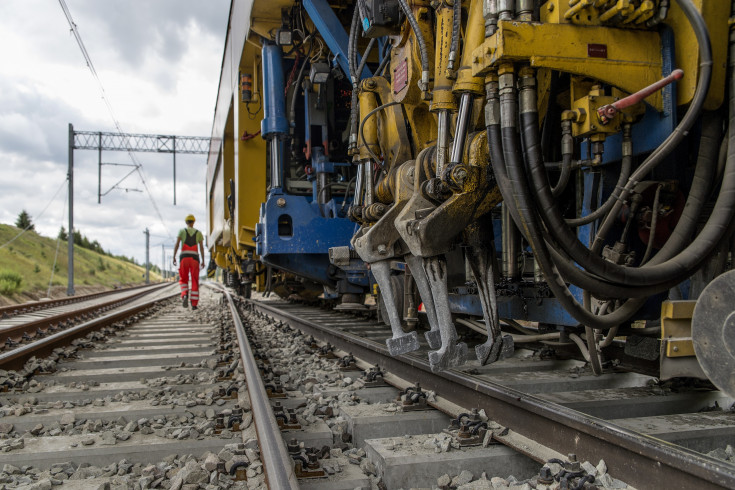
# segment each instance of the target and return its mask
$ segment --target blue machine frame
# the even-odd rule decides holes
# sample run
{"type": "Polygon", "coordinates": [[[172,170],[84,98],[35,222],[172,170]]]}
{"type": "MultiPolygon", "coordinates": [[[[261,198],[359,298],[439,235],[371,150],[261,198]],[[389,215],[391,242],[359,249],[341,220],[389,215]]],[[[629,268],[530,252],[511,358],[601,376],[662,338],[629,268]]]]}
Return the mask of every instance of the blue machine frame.
{"type": "MultiPolygon", "coordinates": [[[[332,196],[327,202],[319,203],[317,182],[315,176],[320,174],[333,175],[338,167],[352,165],[345,162],[332,162],[325,156],[322,148],[314,146],[311,150],[311,166],[315,172],[308,177],[312,184],[312,191],[310,195],[289,194],[284,188],[286,184],[284,178],[270,189],[265,203],[261,205],[259,220],[255,232],[256,252],[264,264],[307,278],[325,286],[327,296],[337,293],[364,293],[370,285],[367,268],[361,260],[342,270],[329,262],[329,248],[347,246],[359,225],[340,215],[342,210],[351,202],[348,191],[344,197],[332,196]]],[[[280,47],[266,43],[263,49],[264,95],[265,117],[262,123],[262,136],[275,140],[280,160],[270,167],[277,168],[283,174],[283,138],[288,131],[284,90],[284,73],[280,47]]],[[[346,54],[348,37],[334,13],[326,2],[319,0],[311,0],[304,3],[305,8],[344,70],[348,71],[346,54]]],[[[308,135],[309,116],[308,112],[309,96],[307,90],[303,99],[306,105],[305,128],[308,135]]],[[[372,76],[366,67],[365,76],[372,76]]]]}

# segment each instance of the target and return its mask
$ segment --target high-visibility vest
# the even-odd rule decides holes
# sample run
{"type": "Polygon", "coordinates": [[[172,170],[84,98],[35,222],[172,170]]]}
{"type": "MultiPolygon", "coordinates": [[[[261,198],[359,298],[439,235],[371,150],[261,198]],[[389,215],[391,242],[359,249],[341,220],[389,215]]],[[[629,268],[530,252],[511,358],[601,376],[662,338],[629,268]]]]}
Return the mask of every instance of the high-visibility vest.
{"type": "Polygon", "coordinates": [[[188,229],[185,229],[185,238],[182,243],[182,251],[179,257],[182,259],[186,257],[190,257],[194,258],[199,262],[199,257],[197,243],[198,230],[193,229],[194,233],[190,235],[188,229]]]}

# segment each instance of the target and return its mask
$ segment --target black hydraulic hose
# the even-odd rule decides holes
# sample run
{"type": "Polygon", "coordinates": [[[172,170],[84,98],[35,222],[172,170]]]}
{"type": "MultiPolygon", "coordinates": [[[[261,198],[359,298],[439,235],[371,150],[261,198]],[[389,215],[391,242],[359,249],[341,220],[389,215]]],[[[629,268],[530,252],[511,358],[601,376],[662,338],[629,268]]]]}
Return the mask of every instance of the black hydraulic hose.
{"type": "MultiPolygon", "coordinates": [[[[542,241],[532,242],[530,236],[526,235],[527,241],[532,245],[536,257],[549,286],[555,296],[563,307],[579,322],[593,328],[608,329],[629,319],[646,300],[629,301],[622,307],[607,315],[600,317],[590,312],[578,303],[557,271],[550,257],[549,250],[542,241]]],[[[525,218],[515,206],[514,195],[505,162],[499,120],[501,116],[497,108],[485,111],[491,115],[490,121],[486,121],[487,126],[488,144],[493,164],[493,170],[501,192],[514,220],[523,233],[528,227],[524,223],[535,224],[525,218]]],[[[488,90],[488,100],[497,104],[497,92],[494,97],[488,90]]],[[[517,134],[508,134],[510,143],[517,138],[517,134]]],[[[515,133],[515,128],[511,128],[511,133],[515,133]]],[[[529,212],[533,210],[526,208],[529,212]]]]}
{"type": "MultiPolygon", "coordinates": [[[[606,216],[610,211],[619,198],[620,194],[630,175],[632,168],[633,159],[631,155],[623,155],[621,162],[621,168],[618,180],[613,191],[606,201],[594,211],[585,216],[578,218],[566,219],[565,221],[569,226],[576,227],[591,223],[606,216]]],[[[559,196],[555,192],[553,196],[559,196]]]]}
{"type": "Polygon", "coordinates": [[[722,138],[722,117],[716,113],[708,113],[704,115],[697,162],[689,193],[682,214],[669,239],[658,253],[651,259],[651,263],[668,259],[680,252],[684,244],[688,243],[697,228],[702,212],[709,197],[714,182],[722,180],[718,177],[717,170],[718,162],[716,154],[716,149],[721,138],[726,146],[728,138],[722,138]],[[673,247],[677,243],[679,247],[673,247]]]}
{"type": "Polygon", "coordinates": [[[644,255],[640,263],[642,265],[646,263],[650,257],[655,239],[658,217],[660,210],[660,194],[664,184],[659,184],[656,189],[652,210],[649,237],[644,255]]]}
{"type": "Polygon", "coordinates": [[[699,77],[696,90],[689,108],[681,121],[672,133],[643,163],[632,175],[620,196],[619,200],[603,222],[599,229],[592,247],[593,252],[598,253],[602,247],[605,238],[614,224],[615,218],[619,213],[623,204],[637,183],[641,181],[665,158],[672,152],[687,135],[692,126],[698,118],[709,90],[711,80],[713,63],[711,45],[707,26],[699,12],[690,0],[676,0],[691,26],[695,34],[699,48],[699,77]]]}
{"type": "MultiPolygon", "coordinates": [[[[552,291],[564,308],[568,311],[581,323],[597,328],[606,329],[621,323],[629,318],[622,309],[617,310],[608,316],[602,317],[593,314],[582,307],[573,296],[554,268],[549,253],[538,232],[538,223],[534,215],[534,211],[523,195],[501,187],[501,192],[504,196],[509,193],[507,203],[514,202],[509,206],[513,215],[517,214],[520,219],[519,226],[531,245],[535,255],[552,291]]],[[[492,139],[491,148],[502,146],[502,154],[516,164],[507,165],[506,170],[496,171],[496,177],[499,184],[504,181],[512,187],[525,184],[518,151],[517,136],[515,128],[503,128],[502,135],[498,128],[491,128],[487,130],[492,139]],[[497,177],[507,170],[507,178],[497,177]],[[506,150],[506,144],[511,148],[506,150]]],[[[505,166],[503,161],[493,163],[493,168],[499,170],[505,166]]],[[[498,151],[493,149],[494,155],[498,151]]]]}
{"type": "Polygon", "coordinates": [[[354,8],[351,26],[348,41],[348,63],[349,75],[351,79],[351,83],[356,83],[355,74],[356,66],[354,54],[360,21],[360,17],[359,8],[354,8]]]}
{"type": "Polygon", "coordinates": [[[357,145],[357,136],[356,132],[357,128],[358,98],[358,93],[357,86],[358,76],[355,71],[356,69],[355,56],[360,18],[359,7],[354,7],[353,16],[348,41],[348,63],[349,75],[352,86],[350,114],[350,137],[349,146],[357,145]]]}
{"type": "Polygon", "coordinates": [[[553,195],[556,197],[560,196],[566,188],[568,184],[571,175],[572,159],[572,154],[564,154],[562,157],[562,161],[561,172],[557,182],[555,186],[551,190],[553,195]]]}
{"type": "Polygon", "coordinates": [[[393,101],[381,105],[373,109],[365,115],[360,124],[359,129],[360,138],[363,144],[370,155],[374,159],[375,163],[380,163],[379,157],[373,152],[366,140],[364,133],[364,124],[368,119],[379,111],[391,106],[399,104],[399,102],[393,101]]]}
{"type": "MultiPolygon", "coordinates": [[[[633,287],[626,285],[619,285],[612,282],[579,269],[575,264],[575,260],[567,254],[567,247],[557,239],[557,233],[547,231],[555,227],[567,228],[558,212],[554,223],[545,217],[540,222],[546,224],[547,230],[538,227],[545,241],[551,245],[551,254],[554,263],[559,269],[565,279],[597,295],[628,298],[644,298],[675,285],[689,276],[685,274],[679,275],[662,284],[633,287]]],[[[525,86],[525,92],[523,105],[524,111],[520,116],[526,154],[527,170],[526,174],[530,176],[536,192],[532,194],[527,186],[520,186],[513,191],[524,193],[528,202],[533,202],[532,196],[540,194],[541,208],[554,207],[548,203],[554,200],[549,187],[548,177],[543,164],[540,145],[540,135],[538,129],[538,115],[536,111],[535,86],[532,84],[525,86]],[[533,96],[528,97],[529,93],[533,96]]],[[[547,248],[545,244],[539,244],[540,247],[547,248]]],[[[578,242],[575,234],[574,241],[578,242]]],[[[538,213],[543,215],[543,210],[538,213]]]]}
{"type": "MultiPolygon", "coordinates": [[[[530,173],[533,180],[541,214],[551,235],[560,244],[573,260],[592,273],[625,286],[650,286],[667,282],[688,272],[692,273],[711,252],[719,241],[722,231],[727,228],[735,208],[735,194],[731,197],[726,191],[719,195],[727,198],[717,200],[716,209],[705,227],[693,243],[678,255],[668,261],[640,268],[632,268],[618,265],[605,260],[594,253],[580,242],[573,230],[564,225],[564,219],[550,191],[547,178],[538,146],[538,115],[534,112],[527,112],[521,115],[529,160],[530,173]]],[[[699,113],[704,100],[702,96],[696,110],[694,103],[680,124],[677,130],[689,120],[692,124],[692,112],[699,113]]],[[[659,147],[646,162],[660,162],[668,153],[659,147]],[[652,158],[655,154],[662,155],[657,158],[652,158]]],[[[625,189],[629,191],[634,187],[632,183],[643,177],[639,168],[629,180],[625,189]]],[[[675,131],[662,145],[670,144],[672,136],[681,135],[681,139],[685,135],[679,131],[675,131]]],[[[734,186],[731,190],[735,192],[735,180],[731,183],[726,178],[723,184],[723,191],[728,183],[734,186]]],[[[617,214],[612,211],[605,221],[611,223],[617,214]]],[[[612,210],[619,209],[622,205],[622,201],[616,201],[612,210]]],[[[708,50],[708,55],[702,57],[711,59],[711,50],[708,50]]],[[[705,25],[704,36],[709,41],[705,25]]],[[[696,10],[694,17],[701,18],[696,10]]],[[[690,0],[679,0],[684,4],[690,0]]],[[[698,93],[702,85],[697,86],[698,93]]],[[[696,26],[696,20],[691,25],[696,26]]]]}
{"type": "MultiPolygon", "coordinates": [[[[699,222],[702,210],[707,200],[715,173],[716,162],[714,156],[722,130],[722,120],[715,112],[705,115],[704,119],[698,159],[688,197],[682,213],[673,231],[672,236],[686,237],[678,241],[686,243],[695,230],[699,222]]],[[[599,296],[605,294],[616,297],[639,298],[644,298],[659,291],[673,287],[687,277],[673,278],[667,283],[655,288],[648,287],[620,288],[612,284],[600,284],[599,279],[581,270],[567,257],[556,251],[562,248],[557,246],[550,240],[553,259],[561,274],[568,281],[599,296]]],[[[650,262],[666,260],[680,251],[684,247],[674,248],[670,246],[675,241],[669,240],[650,262]]],[[[640,305],[631,305],[627,303],[623,307],[637,309],[640,305]]],[[[546,237],[548,242],[552,237],[546,237]]]]}
{"type": "MultiPolygon", "coordinates": [[[[595,328],[605,328],[626,320],[642,304],[642,300],[629,301],[610,315],[600,318],[583,309],[581,311],[577,302],[571,295],[563,283],[561,290],[556,282],[558,278],[553,267],[548,260],[548,255],[541,253],[536,255],[544,272],[549,281],[549,286],[560,301],[579,321],[595,328]]],[[[493,167],[496,171],[496,177],[507,202],[508,200],[507,192],[503,192],[502,165],[502,154],[498,158],[498,149],[499,133],[497,125],[489,124],[488,129],[488,139],[494,163],[493,167]]],[[[729,141],[735,144],[735,98],[731,97],[731,119],[729,129],[729,141]]],[[[735,151],[728,151],[728,163],[735,161],[735,151]]],[[[514,220],[519,221],[518,211],[511,207],[514,220]]],[[[545,252],[544,247],[540,247],[540,252],[545,252]]],[[[730,225],[727,231],[731,231],[733,225],[730,225]]],[[[660,257],[656,256],[651,262],[653,262],[660,257]]]]}
{"type": "Polygon", "coordinates": [[[453,9],[453,21],[449,55],[447,69],[452,72],[454,69],[456,59],[459,45],[460,30],[461,24],[461,6],[462,0],[454,0],[453,9]]]}
{"type": "MultiPolygon", "coordinates": [[[[699,222],[702,210],[709,194],[716,164],[713,155],[713,148],[717,148],[717,142],[721,134],[721,120],[715,113],[705,117],[703,127],[698,160],[687,200],[682,213],[673,231],[671,236],[684,237],[679,240],[673,241],[669,239],[661,250],[651,259],[650,263],[666,260],[678,253],[684,246],[680,245],[677,249],[671,246],[674,242],[686,244],[695,230],[699,222]]],[[[569,262],[559,259],[563,257],[554,250],[562,247],[552,247],[552,253],[555,262],[563,277],[580,287],[593,293],[597,292],[598,279],[580,269],[567,258],[569,262]]],[[[615,286],[609,283],[605,289],[601,289],[598,294],[603,294],[607,290],[609,295],[617,297],[642,298],[654,293],[674,286],[687,277],[673,278],[667,283],[655,288],[638,287],[634,288],[623,288],[627,293],[613,293],[615,286]]]]}
{"type": "Polygon", "coordinates": [[[428,52],[425,40],[417,21],[406,0],[398,0],[399,3],[413,31],[419,45],[421,59],[422,75],[419,86],[423,92],[428,89],[429,77],[429,65],[428,52]]]}
{"type": "MultiPolygon", "coordinates": [[[[597,275],[625,286],[651,286],[668,283],[672,278],[685,277],[691,274],[712,251],[721,238],[722,232],[729,224],[735,211],[735,178],[727,178],[732,172],[732,164],[728,162],[729,172],[726,171],[721,192],[711,216],[701,233],[687,248],[672,259],[640,268],[634,268],[619,266],[606,261],[594,254],[582,244],[568,227],[564,227],[564,222],[551,194],[547,179],[544,186],[545,170],[533,157],[538,146],[532,135],[527,133],[526,146],[529,159],[530,174],[534,183],[535,195],[539,201],[539,207],[550,234],[560,244],[573,260],[597,275]]],[[[524,124],[533,117],[523,114],[524,124]]]]}
{"type": "MultiPolygon", "coordinates": [[[[620,286],[652,286],[659,290],[664,290],[674,280],[687,278],[711,252],[713,247],[720,241],[722,229],[727,228],[735,208],[735,194],[727,200],[719,199],[713,216],[721,212],[720,228],[709,227],[709,221],[700,235],[686,250],[694,248],[694,252],[688,252],[688,263],[671,262],[639,268],[622,267],[606,261],[595,255],[581,243],[571,229],[565,226],[563,219],[550,190],[547,176],[541,160],[538,134],[537,113],[527,112],[521,115],[529,173],[534,186],[534,193],[526,195],[530,198],[531,195],[536,196],[539,204],[538,208],[543,218],[549,233],[571,259],[587,268],[588,257],[594,257],[598,262],[602,262],[605,270],[621,270],[629,276],[635,272],[643,276],[649,275],[654,268],[668,268],[666,276],[654,276],[656,280],[640,281],[635,283],[620,281],[611,274],[601,273],[596,270],[590,270],[600,277],[605,278],[610,282],[621,282],[620,286]],[[697,249],[698,242],[703,244],[697,249]],[[584,262],[579,257],[584,256],[584,262]]],[[[723,182],[723,191],[727,187],[723,182]]],[[[731,189],[735,193],[735,186],[731,189]]]]}
{"type": "MultiPolygon", "coordinates": [[[[630,299],[613,312],[604,316],[598,316],[583,308],[571,294],[555,267],[554,262],[561,268],[582,273],[570,260],[559,260],[560,256],[553,249],[551,253],[555,255],[555,262],[549,261],[549,249],[543,243],[536,255],[550,288],[565,309],[570,312],[575,319],[590,327],[605,330],[618,325],[628,320],[644,303],[651,294],[640,294],[636,293],[637,288],[622,288],[612,285],[610,291],[619,297],[640,298],[630,299]]],[[[509,183],[500,149],[500,131],[498,125],[487,127],[488,140],[495,176],[504,198],[515,221],[520,224],[521,219],[518,211],[512,203],[512,192],[508,192],[509,183]]],[[[673,280],[669,287],[680,283],[683,278],[673,280]]],[[[561,274],[567,274],[563,269],[561,274]]],[[[732,232],[732,228],[727,232],[732,232]]]]}
{"type": "MultiPolygon", "coordinates": [[[[626,321],[640,308],[647,298],[649,294],[644,295],[641,299],[628,300],[622,306],[611,313],[602,317],[595,315],[583,308],[571,294],[566,284],[561,278],[549,256],[549,251],[545,243],[541,243],[536,255],[543,272],[553,293],[564,307],[580,322],[593,328],[606,329],[616,326],[626,321]]],[[[487,86],[488,107],[485,114],[489,116],[486,122],[487,137],[493,170],[501,192],[514,220],[522,230],[527,227],[522,226],[523,220],[515,206],[512,188],[507,175],[501,143],[499,107],[497,89],[497,82],[494,91],[491,84],[487,86]]],[[[561,265],[567,266],[572,271],[581,272],[570,260],[560,260],[557,252],[553,252],[555,256],[555,261],[561,265]]],[[[631,297],[631,293],[635,288],[625,288],[621,291],[613,291],[620,297],[631,297]]]]}
{"type": "Polygon", "coordinates": [[[720,181],[724,168],[726,162],[728,147],[728,142],[727,138],[723,138],[720,148],[718,157],[717,162],[717,170],[716,174],[715,181],[720,181]]]}
{"type": "Polygon", "coordinates": [[[373,48],[377,39],[375,38],[371,38],[359,64],[356,74],[356,78],[359,79],[366,64],[367,59],[373,48]]]}
{"type": "MultiPolygon", "coordinates": [[[[552,248],[544,247],[553,258],[553,262],[559,269],[557,275],[585,290],[589,290],[600,296],[608,296],[624,298],[641,298],[644,300],[661,290],[657,288],[647,287],[622,287],[602,280],[580,270],[571,259],[557,251],[560,247],[555,246],[552,241],[552,248]]],[[[519,224],[523,221],[512,200],[512,189],[503,160],[500,132],[499,125],[489,125],[486,129],[489,148],[495,177],[502,195],[515,222],[519,224]]],[[[635,304],[631,302],[619,310],[615,321],[622,322],[639,309],[643,302],[636,300],[635,304]]],[[[680,279],[676,278],[666,285],[671,288],[686,278],[680,279]]],[[[577,301],[572,296],[571,301],[577,301]]],[[[561,281],[565,288],[565,281],[561,281]]]]}
{"type": "Polygon", "coordinates": [[[295,110],[296,100],[298,95],[300,91],[299,88],[301,85],[303,74],[306,66],[309,61],[310,56],[314,45],[312,41],[309,49],[299,70],[297,77],[294,82],[294,87],[290,102],[289,115],[289,122],[291,127],[294,127],[295,123],[295,110]]]}
{"type": "Polygon", "coordinates": [[[390,55],[387,51],[390,49],[391,43],[386,43],[384,50],[382,54],[382,58],[378,67],[375,72],[375,76],[381,76],[383,71],[390,61],[390,55]]]}
{"type": "MultiPolygon", "coordinates": [[[[356,177],[352,177],[348,182],[347,189],[346,189],[342,204],[340,207],[340,213],[341,215],[344,211],[345,207],[350,195],[350,191],[351,187],[354,188],[352,185],[356,181],[356,177]]],[[[354,203],[354,198],[353,201],[354,203]]]]}

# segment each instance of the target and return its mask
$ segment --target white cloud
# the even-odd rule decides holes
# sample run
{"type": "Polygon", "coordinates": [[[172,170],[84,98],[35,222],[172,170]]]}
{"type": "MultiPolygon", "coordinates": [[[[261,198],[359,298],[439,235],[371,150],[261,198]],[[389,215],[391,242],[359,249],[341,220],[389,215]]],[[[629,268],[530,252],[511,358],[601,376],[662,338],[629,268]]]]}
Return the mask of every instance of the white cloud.
{"type": "MultiPolygon", "coordinates": [[[[4,171],[0,184],[0,222],[12,224],[22,208],[32,215],[41,234],[52,236],[68,222],[63,213],[65,188],[42,216],[38,215],[67,177],[68,122],[78,130],[109,131],[115,130],[96,84],[85,63],[60,7],[55,1],[12,1],[0,2],[0,160],[4,171]]],[[[229,7],[228,0],[201,2],[194,0],[131,0],[124,2],[89,0],[66,0],[117,117],[126,132],[210,136],[229,7]]],[[[177,155],[177,206],[172,206],[172,155],[137,153],[146,181],[164,220],[162,224],[147,193],[113,190],[98,203],[97,152],[77,150],[75,154],[75,227],[113,253],[133,256],[141,262],[145,257],[143,229],[151,229],[151,262],[161,263],[161,244],[174,245],[168,236],[175,235],[187,213],[198,215],[200,228],[204,229],[206,155],[177,155]]],[[[101,192],[105,192],[130,168],[104,166],[101,192]]],[[[126,153],[104,152],[103,163],[131,163],[126,153]]],[[[132,176],[119,185],[124,188],[145,190],[138,175],[132,176]]]]}

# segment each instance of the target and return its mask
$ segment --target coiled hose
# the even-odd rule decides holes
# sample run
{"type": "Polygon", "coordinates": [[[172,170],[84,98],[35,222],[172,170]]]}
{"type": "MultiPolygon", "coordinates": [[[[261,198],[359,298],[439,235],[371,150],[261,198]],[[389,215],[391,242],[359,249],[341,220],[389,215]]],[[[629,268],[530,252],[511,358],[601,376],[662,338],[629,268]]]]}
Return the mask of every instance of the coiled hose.
{"type": "MultiPolygon", "coordinates": [[[[522,208],[517,205],[512,183],[506,164],[505,158],[506,152],[501,134],[500,120],[503,116],[497,90],[497,83],[492,82],[488,84],[487,95],[488,108],[485,113],[492,115],[486,122],[487,139],[495,177],[504,200],[514,220],[532,248],[550,288],[562,306],[576,319],[581,323],[597,328],[606,329],[619,324],[628,319],[634,311],[628,314],[621,308],[602,318],[598,317],[581,306],[573,296],[551,260],[548,248],[543,245],[537,230],[536,221],[531,221],[532,209],[527,205],[522,208]]],[[[510,127],[512,131],[506,133],[507,137],[511,139],[515,136],[515,128],[510,127]]],[[[513,104],[512,109],[517,108],[517,104],[513,104]]]]}
{"type": "MultiPolygon", "coordinates": [[[[538,146],[539,140],[538,127],[530,127],[531,121],[538,122],[538,114],[532,110],[521,115],[523,123],[529,166],[539,204],[538,208],[549,232],[571,258],[585,269],[598,276],[625,286],[650,286],[666,284],[675,278],[682,280],[690,275],[714,249],[722,235],[722,230],[728,226],[735,210],[735,179],[731,182],[725,177],[721,199],[717,200],[716,209],[702,231],[688,247],[671,259],[648,265],[644,268],[630,268],[606,261],[581,243],[572,229],[566,225],[549,187],[538,146]]],[[[620,199],[615,202],[602,227],[611,228],[622,205],[621,200],[627,198],[637,182],[641,180],[673,150],[683,138],[699,116],[709,85],[711,74],[711,53],[707,31],[700,14],[692,7],[691,23],[698,35],[703,36],[699,46],[703,48],[700,80],[694,102],[676,130],[633,174],[621,192],[620,199]]],[[[601,243],[603,235],[599,232],[595,243],[601,243]]],[[[690,0],[679,0],[682,5],[691,4],[690,0]]]]}
{"type": "MultiPolygon", "coordinates": [[[[508,204],[513,217],[531,244],[552,290],[564,307],[580,322],[595,328],[606,329],[628,319],[642,303],[642,300],[628,301],[622,307],[603,317],[598,317],[579,305],[564,283],[550,258],[548,249],[540,237],[540,223],[529,200],[529,195],[518,157],[519,146],[513,125],[506,122],[514,120],[517,103],[512,92],[507,90],[506,102],[513,102],[509,105],[498,103],[497,87],[493,90],[491,82],[488,89],[489,119],[487,123],[488,139],[496,176],[503,196],[508,204]],[[501,139],[499,119],[504,121],[503,135],[501,139]],[[498,119],[497,114],[501,106],[504,110],[498,119]],[[506,162],[509,166],[506,173],[506,162]],[[513,192],[516,188],[521,192],[513,192]]],[[[653,168],[652,162],[660,161],[672,149],[665,146],[674,146],[684,135],[682,127],[686,127],[687,119],[692,120],[695,103],[694,103],[675,133],[643,164],[653,168]]],[[[700,43],[700,48],[708,51],[706,28],[701,30],[702,23],[697,23],[698,12],[690,8],[692,4],[686,0],[682,0],[682,8],[690,19],[698,37],[704,33],[705,41],[700,43]]],[[[733,197],[728,180],[732,178],[735,158],[728,158],[728,169],[718,203],[721,210],[733,197]]],[[[671,251],[663,254],[663,249],[651,262],[663,262],[676,253],[678,246],[670,246],[671,251]]],[[[702,69],[700,80],[709,78],[708,72],[710,56],[702,56],[702,69]]],[[[719,238],[725,235],[724,231],[729,227],[730,221],[727,215],[724,220],[727,224],[719,229],[719,238]]],[[[695,180],[690,198],[694,193],[694,189],[703,187],[695,180]]],[[[735,117],[735,101],[731,106],[731,118],[735,117]]],[[[731,122],[729,139],[733,139],[734,126],[731,122]]],[[[697,88],[698,93],[706,92],[701,83],[697,88]]],[[[685,218],[677,227],[688,224],[685,218]]],[[[694,201],[689,209],[697,207],[694,201]]],[[[619,297],[632,297],[624,294],[619,297]]],[[[557,253],[555,261],[560,258],[557,253]]],[[[690,214],[686,212],[682,216],[690,214]]]]}

